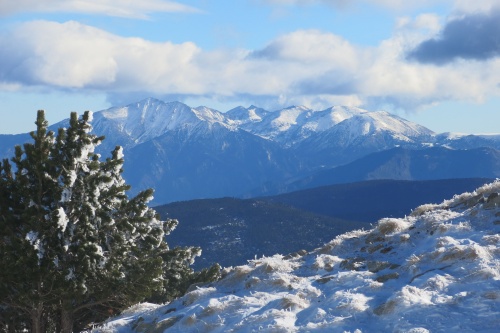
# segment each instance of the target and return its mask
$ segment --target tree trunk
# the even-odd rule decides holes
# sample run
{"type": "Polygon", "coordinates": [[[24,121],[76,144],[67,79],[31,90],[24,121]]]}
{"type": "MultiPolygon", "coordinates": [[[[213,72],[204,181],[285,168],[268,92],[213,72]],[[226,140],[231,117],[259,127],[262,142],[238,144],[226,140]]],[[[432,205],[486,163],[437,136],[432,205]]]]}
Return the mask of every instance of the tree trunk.
{"type": "Polygon", "coordinates": [[[61,325],[60,323],[61,329],[61,333],[72,333],[73,331],[73,326],[74,322],[73,313],[71,310],[68,310],[63,308],[62,310],[61,308],[61,325]]]}
{"type": "Polygon", "coordinates": [[[44,330],[43,304],[38,304],[30,311],[31,323],[31,333],[45,333],[44,330]]]}
{"type": "Polygon", "coordinates": [[[10,323],[8,326],[8,328],[7,332],[10,333],[16,333],[16,328],[14,323],[10,323]]]}

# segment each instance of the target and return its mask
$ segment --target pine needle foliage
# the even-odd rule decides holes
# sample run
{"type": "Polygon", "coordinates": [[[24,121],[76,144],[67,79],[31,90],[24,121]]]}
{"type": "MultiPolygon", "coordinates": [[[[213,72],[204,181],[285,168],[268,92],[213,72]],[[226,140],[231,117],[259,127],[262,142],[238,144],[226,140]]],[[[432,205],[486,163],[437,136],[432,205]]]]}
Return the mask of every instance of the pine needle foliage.
{"type": "Polygon", "coordinates": [[[37,129],[30,134],[34,142],[15,147],[15,157],[0,163],[0,263],[0,328],[7,332],[29,330],[36,333],[49,332],[71,332],[81,330],[90,322],[100,320],[154,294],[163,295],[167,298],[176,297],[184,290],[186,281],[194,279],[195,274],[189,266],[200,252],[198,248],[169,248],[164,238],[178,225],[176,220],[161,221],[159,215],[147,205],[154,193],[148,189],[129,199],[126,191],[130,188],[122,178],[123,156],[122,147],[116,147],[109,158],[102,160],[94,151],[104,138],[91,133],[91,112],[85,112],[81,118],[72,112],[68,128],[60,128],[56,134],[49,130],[44,111],[38,111],[36,123],[37,129]]]}

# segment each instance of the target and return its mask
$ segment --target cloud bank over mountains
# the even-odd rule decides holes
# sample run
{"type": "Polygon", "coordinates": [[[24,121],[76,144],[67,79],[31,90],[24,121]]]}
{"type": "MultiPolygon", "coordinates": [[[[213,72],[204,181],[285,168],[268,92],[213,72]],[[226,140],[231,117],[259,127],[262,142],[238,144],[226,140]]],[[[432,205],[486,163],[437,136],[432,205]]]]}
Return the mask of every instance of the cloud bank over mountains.
{"type": "MultiPolygon", "coordinates": [[[[297,104],[318,107],[341,104],[376,108],[382,106],[412,110],[445,100],[482,100],[489,96],[500,96],[500,22],[500,11],[490,7],[481,12],[457,0],[456,7],[462,14],[441,25],[437,16],[426,14],[411,18],[401,18],[394,28],[393,35],[374,46],[357,45],[334,33],[309,29],[283,33],[256,49],[232,48],[207,50],[193,42],[176,43],[168,41],[159,42],[137,37],[125,37],[76,21],[59,22],[43,20],[32,21],[13,26],[0,34],[0,43],[4,46],[0,51],[0,87],[12,89],[43,89],[66,90],[78,89],[90,92],[105,92],[111,96],[116,96],[142,93],[162,97],[173,96],[177,99],[193,96],[204,96],[224,100],[248,100],[267,107],[297,104]]],[[[197,10],[176,2],[151,0],[138,4],[127,2],[116,11],[117,1],[46,1],[42,3],[24,0],[17,4],[32,5],[33,10],[71,10],[107,14],[109,10],[119,16],[143,18],[151,11],[177,11],[192,12],[197,10]]],[[[266,1],[275,4],[311,4],[316,3],[347,4],[351,1],[276,1],[266,1]]],[[[20,5],[2,4],[0,12],[5,15],[20,10],[20,5]]],[[[387,6],[398,6],[399,1],[376,1],[387,6]]]]}

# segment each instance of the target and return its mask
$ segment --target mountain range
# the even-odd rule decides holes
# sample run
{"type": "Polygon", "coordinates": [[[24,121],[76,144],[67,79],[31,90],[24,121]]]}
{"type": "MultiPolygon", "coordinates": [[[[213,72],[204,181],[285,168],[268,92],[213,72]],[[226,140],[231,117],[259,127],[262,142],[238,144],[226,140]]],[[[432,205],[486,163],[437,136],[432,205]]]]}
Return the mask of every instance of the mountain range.
{"type": "MultiPolygon", "coordinates": [[[[333,183],[347,179],[334,169],[373,154],[396,148],[407,151],[419,150],[444,156],[449,150],[462,151],[460,158],[462,169],[473,169],[496,170],[492,172],[464,172],[458,177],[498,177],[498,150],[500,146],[500,135],[474,135],[438,134],[424,127],[383,111],[368,111],[353,107],[336,106],[322,110],[313,110],[300,105],[273,111],[269,111],[253,106],[247,108],[238,107],[224,113],[205,107],[193,108],[179,102],[163,102],[152,97],[139,102],[94,113],[93,127],[95,133],[107,137],[97,151],[106,157],[117,144],[125,148],[124,176],[135,192],[152,186],[155,190],[155,204],[184,200],[230,196],[243,197],[280,193],[301,187],[293,184],[318,183],[310,179],[321,178],[322,173],[331,169],[336,176],[331,176],[333,183]],[[481,147],[491,148],[480,152],[470,150],[481,147]]],[[[383,178],[394,175],[399,179],[434,179],[429,173],[452,179],[458,175],[448,175],[449,164],[444,157],[426,161],[416,157],[400,163],[394,158],[382,167],[380,158],[373,158],[378,166],[367,167],[370,175],[359,174],[348,181],[383,178]]],[[[13,145],[29,140],[28,134],[0,135],[0,158],[12,156],[13,145]]],[[[53,129],[66,125],[67,121],[51,125],[53,129]]]]}

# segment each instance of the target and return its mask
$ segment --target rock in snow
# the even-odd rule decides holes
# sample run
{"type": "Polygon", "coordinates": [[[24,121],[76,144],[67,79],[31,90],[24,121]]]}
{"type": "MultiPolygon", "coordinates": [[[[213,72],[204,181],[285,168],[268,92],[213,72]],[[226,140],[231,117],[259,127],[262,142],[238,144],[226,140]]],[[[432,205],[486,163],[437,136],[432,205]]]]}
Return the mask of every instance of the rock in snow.
{"type": "Polygon", "coordinates": [[[339,236],[324,246],[306,254],[302,252],[285,256],[279,255],[252,260],[247,265],[225,268],[223,279],[215,283],[193,287],[191,292],[167,305],[139,304],[110,319],[94,332],[359,332],[499,332],[500,323],[500,180],[482,187],[471,193],[464,193],[438,205],[426,205],[416,208],[411,215],[401,219],[382,219],[369,230],[358,230],[339,236]]]}

